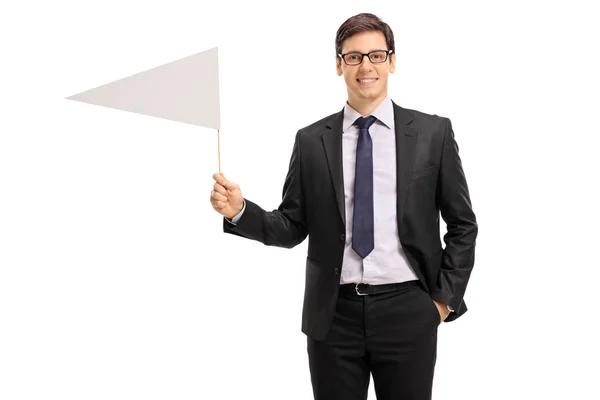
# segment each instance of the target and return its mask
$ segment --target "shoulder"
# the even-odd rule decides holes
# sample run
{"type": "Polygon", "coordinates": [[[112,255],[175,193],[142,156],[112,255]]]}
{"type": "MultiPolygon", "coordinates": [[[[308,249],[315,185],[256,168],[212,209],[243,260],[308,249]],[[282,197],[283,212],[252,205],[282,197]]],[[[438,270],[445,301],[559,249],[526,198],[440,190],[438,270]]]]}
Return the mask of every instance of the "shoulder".
{"type": "Polygon", "coordinates": [[[305,137],[309,137],[322,134],[328,130],[329,130],[337,125],[341,126],[341,122],[343,118],[343,110],[339,111],[326,116],[299,129],[297,135],[305,137]]]}
{"type": "Polygon", "coordinates": [[[402,118],[406,120],[411,127],[416,129],[433,130],[441,130],[443,133],[451,122],[449,118],[432,113],[428,113],[414,109],[406,108],[400,106],[394,103],[394,108],[396,113],[403,114],[402,118]]]}
{"type": "Polygon", "coordinates": [[[432,125],[439,125],[440,123],[444,123],[449,120],[448,118],[437,114],[423,112],[423,111],[402,107],[394,103],[394,109],[398,112],[405,113],[413,120],[412,123],[432,125]]]}

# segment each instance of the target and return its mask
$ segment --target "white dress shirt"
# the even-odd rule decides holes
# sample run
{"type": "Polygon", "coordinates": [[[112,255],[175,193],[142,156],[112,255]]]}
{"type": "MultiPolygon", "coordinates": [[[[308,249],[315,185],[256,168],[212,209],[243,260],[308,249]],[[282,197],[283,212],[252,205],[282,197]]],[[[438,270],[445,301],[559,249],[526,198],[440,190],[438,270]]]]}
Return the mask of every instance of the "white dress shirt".
{"type": "Polygon", "coordinates": [[[399,239],[397,216],[396,143],[393,102],[387,97],[372,113],[378,119],[369,129],[373,146],[373,157],[374,247],[372,252],[363,259],[352,249],[352,236],[354,201],[354,185],[357,145],[359,130],[357,126],[353,125],[357,118],[363,116],[346,103],[344,111],[342,144],[343,154],[343,171],[346,217],[346,239],[340,283],[357,283],[380,284],[401,282],[418,278],[406,257],[399,239]]]}

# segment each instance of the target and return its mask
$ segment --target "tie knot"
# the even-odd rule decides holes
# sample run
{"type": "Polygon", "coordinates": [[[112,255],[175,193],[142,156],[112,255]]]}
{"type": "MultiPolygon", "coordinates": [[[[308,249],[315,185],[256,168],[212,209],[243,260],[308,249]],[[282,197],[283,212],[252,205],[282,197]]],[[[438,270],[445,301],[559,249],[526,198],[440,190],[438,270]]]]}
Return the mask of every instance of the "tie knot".
{"type": "Polygon", "coordinates": [[[360,117],[355,121],[355,125],[357,125],[361,131],[363,129],[368,129],[377,119],[377,118],[373,116],[370,116],[366,117],[360,117]]]}

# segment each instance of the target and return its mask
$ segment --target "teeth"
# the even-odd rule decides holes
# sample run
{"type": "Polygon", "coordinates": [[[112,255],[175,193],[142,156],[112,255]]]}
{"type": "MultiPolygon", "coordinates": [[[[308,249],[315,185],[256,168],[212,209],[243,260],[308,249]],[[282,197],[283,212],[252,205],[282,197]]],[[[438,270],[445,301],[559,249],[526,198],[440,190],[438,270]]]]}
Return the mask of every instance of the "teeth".
{"type": "Polygon", "coordinates": [[[376,80],[372,78],[369,79],[360,79],[358,80],[362,83],[368,83],[373,82],[376,80]]]}

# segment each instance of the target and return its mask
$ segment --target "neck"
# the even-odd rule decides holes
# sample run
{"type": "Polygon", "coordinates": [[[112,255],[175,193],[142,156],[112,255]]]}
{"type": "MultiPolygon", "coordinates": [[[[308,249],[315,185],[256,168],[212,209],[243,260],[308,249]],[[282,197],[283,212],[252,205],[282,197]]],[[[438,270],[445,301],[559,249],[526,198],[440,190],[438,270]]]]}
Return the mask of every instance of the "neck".
{"type": "Polygon", "coordinates": [[[348,104],[363,116],[368,116],[384,101],[388,94],[384,94],[381,98],[375,99],[366,99],[348,98],[348,104]]]}

